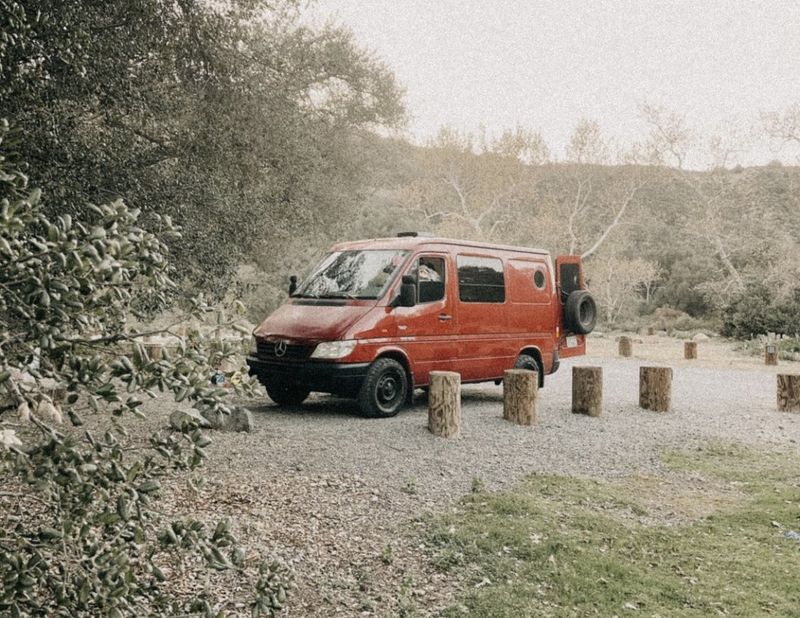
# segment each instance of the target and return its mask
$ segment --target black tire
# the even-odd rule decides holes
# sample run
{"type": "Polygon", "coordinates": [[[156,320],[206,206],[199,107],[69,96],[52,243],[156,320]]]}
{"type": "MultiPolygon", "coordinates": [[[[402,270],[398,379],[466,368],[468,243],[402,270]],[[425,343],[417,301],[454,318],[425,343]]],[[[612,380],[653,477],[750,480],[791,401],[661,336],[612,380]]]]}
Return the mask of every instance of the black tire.
{"type": "Polygon", "coordinates": [[[398,361],[390,358],[379,358],[371,364],[358,395],[358,402],[362,415],[369,417],[389,418],[396,415],[405,403],[408,393],[408,380],[405,369],[398,361]]]}
{"type": "Polygon", "coordinates": [[[519,355],[514,365],[514,369],[524,369],[537,372],[538,378],[539,388],[544,387],[544,373],[543,368],[537,359],[530,355],[524,353],[519,355]]]}
{"type": "Polygon", "coordinates": [[[579,334],[590,334],[596,325],[597,317],[597,310],[595,301],[589,292],[585,290],[576,290],[571,293],[567,299],[565,310],[565,325],[569,331],[579,334]]]}
{"type": "Polygon", "coordinates": [[[293,406],[300,405],[308,397],[310,390],[300,385],[278,381],[270,381],[265,384],[265,388],[269,397],[280,406],[293,406]]]}

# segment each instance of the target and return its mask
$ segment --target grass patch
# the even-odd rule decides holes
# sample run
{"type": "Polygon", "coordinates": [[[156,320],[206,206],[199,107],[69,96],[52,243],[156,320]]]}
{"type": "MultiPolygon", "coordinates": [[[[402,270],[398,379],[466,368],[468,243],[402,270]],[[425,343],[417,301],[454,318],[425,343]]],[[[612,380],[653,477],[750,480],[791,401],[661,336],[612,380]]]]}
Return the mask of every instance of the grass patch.
{"type": "Polygon", "coordinates": [[[636,478],[618,482],[538,475],[530,477],[511,492],[473,494],[465,498],[457,513],[430,521],[428,542],[435,547],[435,565],[460,577],[465,583],[466,594],[445,616],[611,616],[616,615],[679,616],[796,616],[800,605],[800,542],[783,536],[787,530],[800,530],[800,458],[797,454],[767,453],[719,443],[695,452],[670,453],[663,458],[674,473],[665,478],[636,478]]]}

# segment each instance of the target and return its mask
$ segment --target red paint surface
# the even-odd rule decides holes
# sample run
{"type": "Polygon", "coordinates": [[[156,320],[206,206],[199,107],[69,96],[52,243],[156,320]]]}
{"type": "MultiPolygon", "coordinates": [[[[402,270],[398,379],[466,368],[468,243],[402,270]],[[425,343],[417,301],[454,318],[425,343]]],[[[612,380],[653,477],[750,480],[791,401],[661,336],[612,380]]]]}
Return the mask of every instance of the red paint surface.
{"type": "MultiPolygon", "coordinates": [[[[448,370],[460,372],[463,383],[501,379],[505,370],[511,368],[521,352],[539,351],[546,373],[552,373],[553,350],[557,349],[561,358],[585,354],[585,336],[565,333],[556,267],[547,252],[531,249],[444,239],[416,238],[391,238],[338,244],[332,250],[357,249],[408,249],[410,254],[385,296],[377,300],[344,300],[337,304],[312,304],[300,299],[290,299],[259,325],[253,334],[258,338],[268,340],[284,339],[296,343],[315,344],[324,341],[357,339],[359,343],[350,355],[337,361],[344,363],[370,362],[386,352],[401,355],[408,361],[416,386],[427,385],[430,370],[448,370]],[[503,261],[506,295],[504,303],[466,303],[459,300],[456,258],[458,254],[499,258],[503,261]],[[446,260],[445,299],[409,307],[390,307],[398,292],[402,275],[407,274],[420,256],[442,257],[446,260]],[[536,269],[544,270],[545,286],[538,290],[532,281],[536,269]],[[568,336],[578,345],[567,347],[568,336]]],[[[580,263],[579,256],[560,256],[557,263],[580,263]]],[[[579,283],[584,287],[582,269],[579,283]]]]}

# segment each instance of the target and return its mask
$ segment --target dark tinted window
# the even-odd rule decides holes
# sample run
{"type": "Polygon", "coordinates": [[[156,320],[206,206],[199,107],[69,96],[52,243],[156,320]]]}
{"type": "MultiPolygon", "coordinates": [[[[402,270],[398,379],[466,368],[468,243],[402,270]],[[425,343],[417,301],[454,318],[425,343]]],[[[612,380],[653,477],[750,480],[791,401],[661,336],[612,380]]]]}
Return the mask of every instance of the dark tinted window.
{"type": "Polygon", "coordinates": [[[562,299],[566,299],[573,291],[580,289],[579,274],[579,269],[578,264],[561,264],[559,268],[560,272],[559,283],[560,283],[562,299]]]}
{"type": "Polygon", "coordinates": [[[416,275],[418,283],[418,303],[424,303],[437,301],[443,299],[445,295],[445,262],[443,258],[435,257],[428,257],[424,256],[419,258],[415,264],[414,273],[416,275]]]}
{"type": "Polygon", "coordinates": [[[505,292],[503,268],[501,259],[458,255],[457,258],[459,293],[460,300],[464,302],[505,302],[505,292]]]}
{"type": "Polygon", "coordinates": [[[542,270],[537,269],[534,274],[534,282],[536,287],[540,289],[544,288],[545,284],[545,276],[542,270]]]}

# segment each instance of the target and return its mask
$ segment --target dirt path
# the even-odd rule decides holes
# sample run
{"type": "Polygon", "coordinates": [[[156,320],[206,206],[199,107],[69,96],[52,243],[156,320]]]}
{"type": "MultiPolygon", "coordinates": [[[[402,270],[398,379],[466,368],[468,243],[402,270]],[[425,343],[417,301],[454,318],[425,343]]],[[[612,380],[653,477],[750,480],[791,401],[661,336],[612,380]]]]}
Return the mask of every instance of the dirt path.
{"type": "Polygon", "coordinates": [[[266,401],[252,403],[255,427],[251,434],[215,434],[206,471],[210,484],[198,495],[176,492],[180,505],[207,517],[231,516],[250,546],[269,553],[295,566],[299,583],[286,616],[395,616],[413,607],[419,615],[433,614],[450,600],[456,582],[445,582],[430,567],[414,532],[416,517],[449,508],[476,483],[491,489],[501,488],[532,472],[609,477],[662,473],[659,453],[665,449],[690,447],[714,438],[796,449],[800,436],[800,415],[778,413],[775,408],[775,372],[800,372],[800,363],[783,363],[777,368],[764,366],[759,359],[743,357],[730,344],[713,340],[701,343],[698,361],[684,361],[682,341],[661,337],[639,337],[631,359],[616,358],[616,343],[612,337],[592,338],[588,356],[564,363],[540,395],[539,425],[527,429],[502,421],[502,388],[494,385],[464,386],[462,435],[452,440],[435,439],[426,429],[426,401],[421,397],[394,419],[360,419],[352,402],[317,396],[300,408],[282,411],[266,401]],[[638,367],[643,364],[668,364],[674,367],[673,411],[665,415],[638,409],[638,367]],[[604,373],[604,412],[600,418],[581,417],[570,414],[572,364],[602,366],[604,373]]]}

